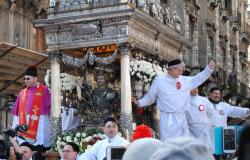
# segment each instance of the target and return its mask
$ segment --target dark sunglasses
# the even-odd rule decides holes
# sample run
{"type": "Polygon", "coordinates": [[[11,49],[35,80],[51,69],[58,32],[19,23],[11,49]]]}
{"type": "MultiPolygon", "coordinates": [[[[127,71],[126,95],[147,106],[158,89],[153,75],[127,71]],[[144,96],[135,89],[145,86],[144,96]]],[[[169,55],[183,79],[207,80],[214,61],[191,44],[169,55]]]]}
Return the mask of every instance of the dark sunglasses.
{"type": "Polygon", "coordinates": [[[29,80],[32,79],[28,77],[26,78],[25,76],[24,80],[29,80]]]}

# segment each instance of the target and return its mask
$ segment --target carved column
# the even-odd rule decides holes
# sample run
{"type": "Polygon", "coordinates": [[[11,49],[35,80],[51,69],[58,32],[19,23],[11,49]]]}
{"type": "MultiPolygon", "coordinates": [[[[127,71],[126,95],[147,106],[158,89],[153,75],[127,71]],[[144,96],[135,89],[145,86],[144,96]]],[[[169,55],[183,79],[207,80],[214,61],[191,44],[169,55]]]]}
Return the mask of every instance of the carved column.
{"type": "Polygon", "coordinates": [[[61,53],[60,53],[57,51],[52,51],[54,52],[50,52],[49,55],[51,62],[51,113],[50,117],[51,129],[51,139],[53,144],[56,140],[56,137],[60,134],[62,133],[61,124],[61,93],[60,95],[61,90],[60,73],[60,66],[59,61],[61,57],[61,53]]]}
{"type": "Polygon", "coordinates": [[[121,56],[121,61],[120,59],[121,65],[121,108],[121,127],[125,134],[126,138],[128,138],[129,134],[130,136],[133,130],[132,127],[133,120],[132,119],[132,115],[131,96],[131,84],[129,66],[130,68],[129,51],[129,47],[127,46],[120,46],[119,49],[121,56]]]}

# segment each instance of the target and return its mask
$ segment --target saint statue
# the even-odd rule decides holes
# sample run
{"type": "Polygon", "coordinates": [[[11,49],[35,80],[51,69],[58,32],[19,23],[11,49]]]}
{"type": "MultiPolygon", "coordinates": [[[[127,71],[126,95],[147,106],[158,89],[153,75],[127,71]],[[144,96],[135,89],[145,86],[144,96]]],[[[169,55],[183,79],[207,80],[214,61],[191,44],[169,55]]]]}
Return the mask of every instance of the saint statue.
{"type": "MultiPolygon", "coordinates": [[[[111,88],[107,87],[107,83],[106,78],[104,75],[98,75],[96,76],[97,88],[93,90],[89,95],[88,93],[88,97],[85,97],[85,106],[83,106],[84,110],[83,117],[83,123],[90,121],[90,122],[96,126],[102,125],[104,119],[110,116],[115,116],[118,112],[119,114],[120,104],[120,99],[117,92],[111,88]]],[[[90,124],[86,124],[87,127],[90,124]]]]}

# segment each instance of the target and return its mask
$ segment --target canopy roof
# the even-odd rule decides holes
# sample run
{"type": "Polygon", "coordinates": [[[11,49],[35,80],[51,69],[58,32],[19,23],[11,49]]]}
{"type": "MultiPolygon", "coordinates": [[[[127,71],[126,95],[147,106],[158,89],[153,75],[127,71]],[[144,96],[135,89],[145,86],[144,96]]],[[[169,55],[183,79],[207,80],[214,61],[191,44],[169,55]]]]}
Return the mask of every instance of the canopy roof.
{"type": "Polygon", "coordinates": [[[24,86],[23,76],[25,71],[29,66],[36,65],[38,70],[38,77],[42,82],[46,73],[46,70],[50,68],[50,62],[48,58],[48,55],[44,54],[34,51],[19,47],[18,48],[18,44],[16,45],[0,42],[0,95],[13,94],[15,94],[19,92],[24,86]]]}

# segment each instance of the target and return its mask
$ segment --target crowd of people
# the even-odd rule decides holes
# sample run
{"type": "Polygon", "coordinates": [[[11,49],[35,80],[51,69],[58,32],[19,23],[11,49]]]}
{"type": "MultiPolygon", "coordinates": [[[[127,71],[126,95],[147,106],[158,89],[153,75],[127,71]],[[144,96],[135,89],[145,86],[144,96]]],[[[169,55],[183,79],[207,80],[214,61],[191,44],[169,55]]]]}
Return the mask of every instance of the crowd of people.
{"type": "MultiPolygon", "coordinates": [[[[107,117],[103,124],[103,128],[106,138],[94,144],[92,148],[83,154],[79,154],[79,147],[72,142],[66,144],[61,153],[62,160],[102,160],[107,159],[107,148],[111,146],[124,147],[126,150],[122,159],[125,160],[169,160],[185,160],[212,160],[215,146],[214,137],[214,128],[227,126],[227,118],[231,117],[244,119],[250,115],[250,109],[231,105],[227,103],[221,102],[221,90],[215,87],[210,89],[207,97],[198,96],[198,87],[209,78],[216,66],[214,60],[210,61],[206,68],[201,72],[194,76],[182,76],[184,66],[179,58],[168,63],[168,71],[166,75],[162,75],[155,78],[149,90],[142,99],[138,100],[132,97],[132,102],[139,107],[144,107],[155,103],[160,112],[160,140],[155,139],[149,127],[145,125],[138,126],[131,137],[130,142],[118,135],[118,121],[112,117],[107,117]]],[[[10,148],[10,156],[13,160],[17,159],[17,155],[23,155],[22,160],[34,160],[37,155],[41,157],[37,159],[43,159],[41,155],[47,150],[50,145],[50,128],[49,117],[51,104],[50,103],[50,94],[47,87],[39,83],[37,76],[37,71],[35,67],[30,67],[26,70],[24,79],[26,87],[19,94],[12,112],[14,116],[13,124],[13,128],[21,124],[26,124],[29,129],[25,132],[20,134],[25,140],[18,138],[17,139],[9,138],[13,147],[10,148]]],[[[249,147],[249,143],[240,149],[240,153],[245,155],[239,155],[239,160],[246,160],[242,157],[249,157],[245,148],[249,147]]],[[[241,140],[241,143],[246,143],[246,140],[241,140]]],[[[242,138],[246,138],[246,134],[242,138]]]]}

